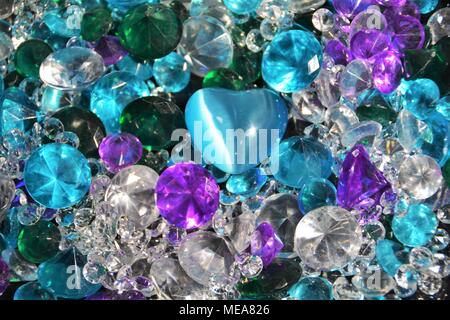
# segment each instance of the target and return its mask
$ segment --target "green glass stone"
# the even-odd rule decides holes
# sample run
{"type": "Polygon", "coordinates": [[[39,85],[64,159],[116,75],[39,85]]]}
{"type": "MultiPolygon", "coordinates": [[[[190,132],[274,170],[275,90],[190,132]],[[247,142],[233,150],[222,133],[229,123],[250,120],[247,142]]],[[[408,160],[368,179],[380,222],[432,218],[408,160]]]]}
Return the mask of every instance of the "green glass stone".
{"type": "Polygon", "coordinates": [[[17,72],[21,75],[25,77],[39,78],[39,69],[41,64],[47,56],[53,52],[52,48],[46,43],[43,41],[34,39],[32,40],[28,40],[20,44],[15,53],[14,58],[14,62],[17,72]]]}
{"type": "Polygon", "coordinates": [[[51,258],[57,254],[59,250],[59,244],[61,237],[59,230],[53,223],[46,221],[40,221],[33,225],[24,227],[19,234],[18,241],[18,249],[21,255],[28,261],[34,263],[41,263],[51,258]]]}
{"type": "Polygon", "coordinates": [[[237,288],[243,299],[256,299],[260,300],[281,299],[287,296],[287,290],[301,278],[302,271],[298,261],[287,259],[276,258],[271,264],[264,268],[260,275],[256,278],[247,282],[238,284],[237,288]]]}
{"type": "Polygon", "coordinates": [[[387,127],[390,124],[396,121],[397,113],[393,110],[388,107],[380,105],[375,105],[371,106],[361,106],[357,108],[356,113],[360,121],[367,121],[371,120],[380,123],[383,127],[387,127]]]}
{"type": "Polygon", "coordinates": [[[238,91],[244,89],[245,85],[243,79],[239,74],[234,71],[230,69],[224,68],[217,68],[219,69],[210,70],[205,76],[203,80],[203,88],[214,87],[219,88],[223,88],[232,90],[236,90],[238,91]]]}
{"type": "Polygon", "coordinates": [[[113,24],[112,16],[111,15],[111,11],[107,9],[102,7],[98,7],[85,12],[82,18],[81,25],[81,35],[84,40],[91,41],[96,41],[109,32],[113,24]]]}
{"type": "Polygon", "coordinates": [[[185,128],[184,117],[183,113],[176,104],[160,97],[151,96],[153,97],[145,97],[135,100],[126,106],[121,115],[120,120],[121,131],[133,134],[137,137],[148,151],[166,149],[179,141],[171,141],[172,132],[177,129],[185,128]]]}
{"type": "Polygon", "coordinates": [[[441,169],[442,169],[442,172],[444,180],[448,188],[450,188],[450,158],[441,169]]]}
{"type": "Polygon", "coordinates": [[[170,7],[160,4],[143,4],[128,11],[119,27],[119,36],[122,46],[126,49],[133,55],[144,60],[149,59],[155,59],[163,57],[167,55],[175,49],[179,42],[182,32],[182,26],[176,13],[170,7]]]}
{"type": "Polygon", "coordinates": [[[237,73],[242,77],[245,84],[247,85],[252,83],[256,81],[260,78],[261,74],[261,69],[262,53],[254,53],[248,50],[241,50],[235,50],[234,53],[233,60],[229,68],[237,73]]]}

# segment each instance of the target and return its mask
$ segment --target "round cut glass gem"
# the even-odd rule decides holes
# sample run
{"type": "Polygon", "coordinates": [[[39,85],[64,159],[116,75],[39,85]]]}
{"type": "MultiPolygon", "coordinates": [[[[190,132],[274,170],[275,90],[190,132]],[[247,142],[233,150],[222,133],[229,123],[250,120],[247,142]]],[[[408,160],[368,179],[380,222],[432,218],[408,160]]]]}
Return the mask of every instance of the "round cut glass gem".
{"type": "Polygon", "coordinates": [[[122,46],[132,55],[144,60],[161,58],[167,55],[176,48],[180,40],[182,30],[182,26],[176,14],[170,7],[160,4],[143,4],[129,10],[119,26],[118,31],[122,46]]]}
{"type": "Polygon", "coordinates": [[[97,41],[101,37],[109,32],[109,31],[113,25],[113,21],[110,10],[106,8],[101,7],[97,7],[86,11],[83,15],[81,22],[81,36],[84,40],[89,41],[97,41]]]}
{"type": "Polygon", "coordinates": [[[400,50],[411,49],[420,49],[423,47],[425,40],[425,29],[420,20],[410,16],[397,15],[395,19],[392,24],[392,27],[395,33],[393,39],[394,42],[400,50]]]}
{"type": "Polygon", "coordinates": [[[305,214],[314,209],[324,206],[330,206],[336,204],[336,188],[329,180],[318,178],[320,179],[312,179],[305,184],[301,190],[298,200],[299,200],[299,206],[302,212],[305,214]]]}
{"type": "Polygon", "coordinates": [[[69,145],[56,143],[52,143],[43,146],[35,150],[25,164],[24,175],[25,186],[28,192],[33,199],[40,204],[48,208],[57,209],[69,207],[79,202],[85,196],[89,189],[91,181],[91,171],[88,162],[81,152],[69,145]]]}
{"type": "Polygon", "coordinates": [[[224,0],[224,4],[228,9],[234,13],[239,14],[248,14],[254,12],[259,6],[262,0],[224,0]]]}
{"type": "Polygon", "coordinates": [[[207,170],[200,166],[192,163],[178,163],[166,169],[161,175],[156,185],[156,201],[160,214],[171,224],[184,229],[192,229],[200,227],[204,225],[211,220],[219,205],[219,187],[211,174],[207,170]]]}
{"type": "Polygon", "coordinates": [[[189,84],[190,78],[190,69],[186,61],[178,53],[173,52],[168,55],[162,58],[155,60],[153,67],[153,71],[156,82],[167,92],[171,92],[176,93],[181,91],[189,84]]]}
{"type": "Polygon", "coordinates": [[[160,1],[158,0],[106,0],[106,1],[109,5],[110,8],[116,9],[120,12],[123,12],[142,4],[147,3],[152,4],[157,3],[160,1]]]}
{"type": "Polygon", "coordinates": [[[119,61],[125,56],[127,55],[127,51],[121,46],[118,38],[110,35],[102,36],[99,41],[95,44],[94,51],[101,55],[103,59],[106,66],[114,65],[119,61]]]}
{"type": "Polygon", "coordinates": [[[356,220],[347,210],[338,207],[328,206],[315,209],[304,216],[297,226],[295,233],[295,251],[306,265],[316,270],[327,271],[338,269],[343,267],[355,259],[359,252],[362,242],[362,232],[360,227],[356,220]]]}
{"type": "Polygon", "coordinates": [[[366,9],[372,4],[372,0],[332,0],[332,3],[337,12],[347,18],[349,18],[353,17],[366,9]]]}
{"type": "Polygon", "coordinates": [[[390,41],[389,36],[382,31],[374,29],[369,29],[367,30],[362,30],[356,33],[352,38],[350,44],[351,49],[354,56],[358,58],[365,59],[369,59],[382,52],[388,50],[390,45],[390,41]]]}
{"type": "Polygon", "coordinates": [[[104,62],[101,56],[91,49],[79,47],[69,47],[57,51],[49,55],[41,64],[39,74],[42,81],[46,84],[60,90],[77,90],[85,88],[92,84],[102,76],[105,70],[104,62]]]}
{"type": "Polygon", "coordinates": [[[304,277],[298,282],[292,286],[289,290],[289,296],[297,300],[332,300],[333,296],[332,291],[332,286],[330,282],[326,279],[321,277],[304,277]]]}
{"type": "Polygon", "coordinates": [[[267,222],[262,222],[256,229],[251,238],[251,252],[253,255],[260,256],[262,260],[264,267],[270,264],[281,250],[283,248],[283,244],[275,232],[271,225],[267,222]]]}
{"type": "Polygon", "coordinates": [[[311,84],[318,75],[321,68],[323,55],[322,48],[319,42],[312,33],[300,30],[290,30],[276,35],[264,52],[262,60],[262,74],[263,78],[268,85],[280,92],[290,93],[298,91],[305,88],[311,84]]]}
{"type": "Polygon", "coordinates": [[[110,172],[115,173],[126,167],[136,164],[142,158],[142,145],[136,137],[127,133],[122,133],[120,134],[114,134],[106,137],[100,145],[98,150],[101,160],[103,161],[110,172]]]}
{"type": "Polygon", "coordinates": [[[403,68],[402,63],[400,59],[394,52],[390,51],[386,51],[376,56],[374,66],[372,73],[374,86],[378,89],[381,93],[388,94],[394,91],[400,84],[402,77],[402,72],[403,68]]]}
{"type": "Polygon", "coordinates": [[[46,43],[44,41],[33,39],[21,43],[17,49],[14,56],[14,64],[18,73],[24,77],[28,77],[39,78],[39,69],[41,64],[47,56],[53,52],[52,48],[46,43]]]}

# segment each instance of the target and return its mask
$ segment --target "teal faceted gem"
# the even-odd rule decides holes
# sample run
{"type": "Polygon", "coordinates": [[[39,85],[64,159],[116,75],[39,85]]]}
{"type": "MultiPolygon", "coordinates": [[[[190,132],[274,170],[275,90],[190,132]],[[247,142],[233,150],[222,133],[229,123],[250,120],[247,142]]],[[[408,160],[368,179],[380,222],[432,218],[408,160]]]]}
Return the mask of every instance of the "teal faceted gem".
{"type": "Polygon", "coordinates": [[[258,192],[267,181],[267,177],[261,168],[253,168],[241,174],[233,175],[227,180],[226,186],[227,190],[233,194],[249,197],[256,195],[258,192]]]}
{"type": "Polygon", "coordinates": [[[413,3],[417,5],[419,9],[421,14],[427,14],[431,12],[436,8],[439,3],[439,0],[409,0],[413,3]]]}
{"type": "Polygon", "coordinates": [[[332,206],[336,204],[336,195],[337,191],[335,186],[327,179],[317,178],[308,181],[302,188],[298,198],[299,202],[299,207],[301,211],[305,214],[314,209],[324,206],[332,206]]]}
{"type": "Polygon", "coordinates": [[[77,37],[80,35],[81,27],[81,22],[84,11],[81,7],[75,5],[62,9],[58,8],[56,9],[46,10],[43,17],[43,20],[52,33],[59,36],[69,38],[73,37],[77,37]]]}
{"type": "Polygon", "coordinates": [[[128,10],[141,4],[148,3],[149,3],[153,4],[161,2],[158,0],[106,0],[109,5],[110,8],[119,10],[119,11],[123,12],[128,10]]]}
{"type": "Polygon", "coordinates": [[[39,282],[28,282],[19,287],[15,292],[13,299],[16,300],[57,300],[53,293],[49,290],[42,287],[39,282]]]}
{"type": "Polygon", "coordinates": [[[328,178],[331,174],[334,161],[330,149],[313,138],[309,137],[304,137],[294,136],[284,140],[280,143],[278,152],[272,155],[270,159],[270,169],[276,180],[285,185],[295,188],[302,188],[307,181],[314,178],[328,178]]]}
{"type": "Polygon", "coordinates": [[[445,96],[436,102],[436,111],[442,114],[446,119],[450,121],[450,96],[445,96]]]}
{"type": "Polygon", "coordinates": [[[30,100],[22,91],[15,87],[11,87],[4,91],[4,94],[0,98],[0,136],[11,130],[17,128],[24,132],[26,132],[31,129],[33,125],[40,117],[40,113],[38,107],[33,103],[30,100]]]}
{"type": "Polygon", "coordinates": [[[74,299],[81,299],[93,294],[101,288],[101,284],[91,284],[85,279],[82,273],[83,268],[87,261],[86,257],[81,254],[77,249],[73,248],[59,253],[54,257],[40,265],[38,269],[38,280],[42,287],[53,292],[54,295],[59,298],[74,299]]]}
{"type": "Polygon", "coordinates": [[[450,123],[440,112],[434,111],[423,121],[426,125],[426,129],[424,133],[421,137],[423,140],[419,148],[423,154],[427,155],[434,158],[442,167],[448,159],[450,155],[448,151],[450,147],[450,123]]]}
{"type": "Polygon", "coordinates": [[[404,264],[408,262],[408,252],[404,249],[402,245],[396,242],[387,239],[383,239],[378,241],[376,245],[376,257],[378,262],[383,269],[388,274],[393,277],[396,273],[399,267],[404,264]]]}
{"type": "Polygon", "coordinates": [[[124,108],[131,102],[139,98],[149,96],[150,92],[145,82],[128,72],[119,71],[110,73],[100,79],[95,85],[91,94],[91,109],[102,121],[106,129],[108,134],[116,133],[120,132],[120,127],[119,118],[124,108]]]}
{"type": "Polygon", "coordinates": [[[283,99],[272,90],[264,89],[259,89],[244,91],[236,91],[219,88],[205,88],[197,91],[190,97],[185,110],[185,121],[195,147],[202,152],[204,159],[226,173],[239,174],[257,166],[261,161],[266,159],[277,146],[286,129],[288,114],[286,105],[283,99]],[[254,108],[256,100],[259,107],[254,108]]]}
{"type": "Polygon", "coordinates": [[[404,215],[396,215],[392,221],[392,229],[396,238],[402,243],[407,246],[414,247],[422,246],[428,243],[433,237],[436,231],[438,224],[438,219],[432,210],[426,204],[414,204],[409,206],[407,213],[404,215]]]}
{"type": "Polygon", "coordinates": [[[290,30],[278,34],[267,47],[264,52],[262,60],[262,75],[265,82],[271,87],[279,92],[292,93],[303,89],[309,86],[319,74],[321,68],[323,56],[322,48],[319,42],[311,32],[300,30],[290,30]]]}
{"type": "Polygon", "coordinates": [[[130,73],[134,75],[141,80],[146,80],[150,79],[153,75],[153,69],[151,63],[147,62],[139,62],[133,59],[130,55],[127,55],[119,61],[115,66],[121,71],[125,71],[130,73]]]}
{"type": "Polygon", "coordinates": [[[66,144],[54,143],[50,143],[42,146],[35,150],[25,164],[24,175],[24,180],[25,186],[31,197],[40,204],[48,208],[57,209],[69,207],[79,202],[85,196],[89,189],[91,181],[91,171],[87,160],[82,153],[75,148],[66,144]]]}
{"type": "Polygon", "coordinates": [[[415,80],[406,82],[406,89],[402,98],[402,106],[416,116],[417,118],[422,120],[427,118],[429,114],[435,110],[435,103],[439,100],[440,96],[440,92],[439,88],[436,83],[432,80],[428,79],[419,79],[415,80]]]}
{"type": "Polygon", "coordinates": [[[333,300],[332,287],[331,283],[327,280],[321,277],[304,277],[289,289],[289,296],[294,299],[301,300],[333,300]]]}
{"type": "Polygon", "coordinates": [[[234,13],[243,15],[244,14],[248,14],[253,12],[257,9],[261,2],[261,0],[223,0],[224,4],[228,9],[234,13]]]}
{"type": "Polygon", "coordinates": [[[176,93],[182,91],[189,83],[191,74],[190,69],[187,63],[183,57],[176,53],[174,51],[168,55],[164,57],[154,60],[153,71],[156,82],[167,92],[171,92],[176,93]]]}

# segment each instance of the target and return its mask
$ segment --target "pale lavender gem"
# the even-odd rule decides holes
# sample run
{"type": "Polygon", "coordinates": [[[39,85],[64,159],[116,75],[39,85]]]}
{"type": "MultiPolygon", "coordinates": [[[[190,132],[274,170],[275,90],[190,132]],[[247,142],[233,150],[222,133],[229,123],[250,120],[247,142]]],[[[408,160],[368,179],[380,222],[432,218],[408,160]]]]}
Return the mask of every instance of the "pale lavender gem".
{"type": "Polygon", "coordinates": [[[399,16],[410,16],[415,18],[418,19],[421,17],[420,10],[416,4],[409,1],[408,1],[404,4],[406,5],[395,7],[393,6],[385,9],[383,13],[386,18],[390,23],[394,22],[398,15],[399,16]]]}
{"type": "Polygon", "coordinates": [[[352,38],[350,44],[351,50],[354,56],[358,58],[365,59],[369,59],[382,52],[390,49],[390,44],[391,42],[389,36],[383,32],[379,30],[373,29],[367,30],[362,30],[356,33],[352,38]]]}
{"type": "Polygon", "coordinates": [[[118,134],[113,134],[108,136],[103,139],[99,147],[99,156],[109,171],[113,173],[117,173],[122,169],[135,164],[141,159],[143,150],[142,145],[138,138],[128,133],[122,133],[118,134]]]}
{"type": "Polygon", "coordinates": [[[402,73],[403,69],[401,60],[394,51],[386,51],[376,56],[374,66],[372,73],[374,86],[382,93],[387,94],[393,92],[400,84],[402,77],[402,73]]]}
{"type": "Polygon", "coordinates": [[[262,222],[256,229],[253,234],[251,240],[251,252],[253,255],[260,256],[263,262],[264,267],[265,266],[269,265],[281,250],[284,246],[282,242],[277,235],[271,225],[267,222],[262,222]]]}
{"type": "Polygon", "coordinates": [[[94,47],[94,51],[95,51],[103,57],[104,62],[106,66],[113,65],[120,61],[124,57],[128,54],[126,50],[121,46],[118,38],[110,35],[106,35],[101,38],[94,47]]]}

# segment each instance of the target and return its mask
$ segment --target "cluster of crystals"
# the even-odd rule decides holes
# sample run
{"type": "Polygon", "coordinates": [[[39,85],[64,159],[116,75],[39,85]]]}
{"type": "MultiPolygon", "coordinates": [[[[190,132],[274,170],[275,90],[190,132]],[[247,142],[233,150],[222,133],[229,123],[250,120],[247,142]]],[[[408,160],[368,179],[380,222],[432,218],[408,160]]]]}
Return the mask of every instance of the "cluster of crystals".
{"type": "Polygon", "coordinates": [[[92,300],[194,299],[256,299],[347,300],[421,298],[446,299],[450,262],[450,191],[450,6],[444,1],[394,0],[161,0],[54,1],[48,0],[0,0],[0,295],[13,285],[15,300],[87,299],[92,300]],[[245,143],[236,146],[225,142],[228,129],[250,132],[245,143]]]}

